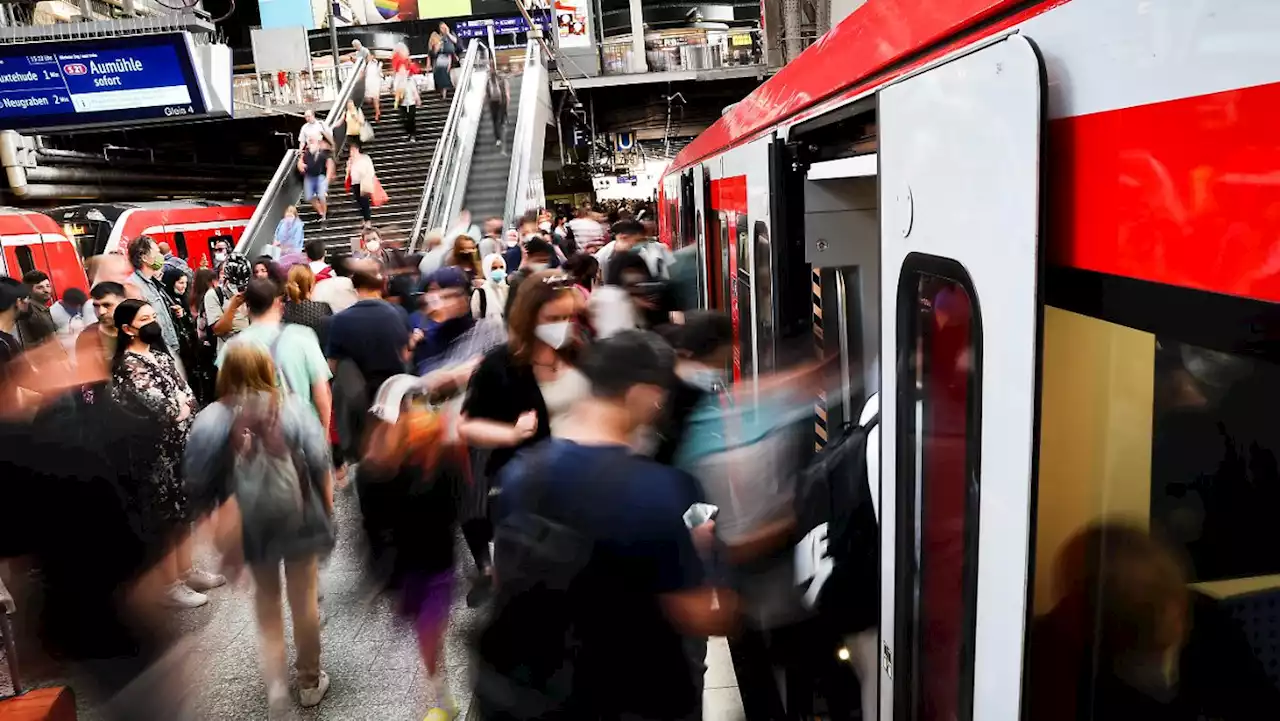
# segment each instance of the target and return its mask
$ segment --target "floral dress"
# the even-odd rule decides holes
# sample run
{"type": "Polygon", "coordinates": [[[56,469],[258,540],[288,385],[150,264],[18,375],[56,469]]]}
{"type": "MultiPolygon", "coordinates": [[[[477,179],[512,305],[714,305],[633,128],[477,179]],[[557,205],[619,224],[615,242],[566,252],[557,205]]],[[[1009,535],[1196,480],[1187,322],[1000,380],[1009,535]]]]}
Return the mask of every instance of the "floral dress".
{"type": "Polygon", "coordinates": [[[194,395],[169,354],[158,350],[149,355],[128,350],[113,372],[112,389],[114,399],[123,407],[137,414],[148,416],[160,422],[162,427],[161,441],[156,450],[148,484],[143,482],[137,490],[137,508],[144,517],[143,525],[153,532],[168,533],[189,520],[189,504],[183,486],[180,469],[187,438],[197,410],[194,395]]]}

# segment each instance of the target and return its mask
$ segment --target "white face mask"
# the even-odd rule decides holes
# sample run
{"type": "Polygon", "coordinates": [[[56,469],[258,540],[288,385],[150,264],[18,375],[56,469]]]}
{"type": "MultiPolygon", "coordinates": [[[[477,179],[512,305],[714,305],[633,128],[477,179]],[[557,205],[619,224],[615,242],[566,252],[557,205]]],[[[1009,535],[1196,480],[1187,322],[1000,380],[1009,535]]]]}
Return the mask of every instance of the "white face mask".
{"type": "Polygon", "coordinates": [[[227,259],[227,253],[223,252],[217,252],[214,256],[215,262],[219,264],[223,262],[227,259]]]}
{"type": "Polygon", "coordinates": [[[540,340],[556,350],[561,349],[568,343],[573,324],[570,320],[561,322],[540,324],[535,329],[535,336],[540,340]]]}
{"type": "Polygon", "coordinates": [[[366,247],[367,251],[372,252],[377,252],[380,247],[380,242],[376,240],[371,240],[366,243],[366,247]]]}

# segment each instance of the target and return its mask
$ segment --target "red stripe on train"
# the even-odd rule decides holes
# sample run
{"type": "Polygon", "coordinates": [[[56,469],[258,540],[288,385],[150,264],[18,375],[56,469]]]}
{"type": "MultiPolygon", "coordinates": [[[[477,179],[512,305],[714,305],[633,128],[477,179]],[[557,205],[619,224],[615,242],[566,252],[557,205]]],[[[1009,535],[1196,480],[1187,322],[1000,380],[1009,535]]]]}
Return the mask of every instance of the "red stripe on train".
{"type": "Polygon", "coordinates": [[[1276,134],[1275,119],[1280,113],[1280,83],[1052,121],[1048,132],[1048,254],[1052,263],[1123,276],[1270,301],[1280,301],[1280,135],[1276,134]]]}

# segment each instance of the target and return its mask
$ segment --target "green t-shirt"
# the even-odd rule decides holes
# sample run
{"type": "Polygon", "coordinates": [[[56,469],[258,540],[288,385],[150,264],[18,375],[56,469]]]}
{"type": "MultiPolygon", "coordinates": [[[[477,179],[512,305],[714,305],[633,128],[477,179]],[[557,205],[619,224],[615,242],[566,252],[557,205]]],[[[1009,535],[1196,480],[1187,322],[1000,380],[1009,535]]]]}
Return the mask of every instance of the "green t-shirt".
{"type": "Polygon", "coordinates": [[[274,359],[290,391],[308,404],[313,405],[311,387],[319,382],[327,382],[331,376],[330,368],[313,330],[305,326],[293,324],[262,324],[254,323],[223,345],[219,352],[216,364],[220,369],[227,348],[234,343],[255,342],[270,352],[275,342],[274,359]]]}

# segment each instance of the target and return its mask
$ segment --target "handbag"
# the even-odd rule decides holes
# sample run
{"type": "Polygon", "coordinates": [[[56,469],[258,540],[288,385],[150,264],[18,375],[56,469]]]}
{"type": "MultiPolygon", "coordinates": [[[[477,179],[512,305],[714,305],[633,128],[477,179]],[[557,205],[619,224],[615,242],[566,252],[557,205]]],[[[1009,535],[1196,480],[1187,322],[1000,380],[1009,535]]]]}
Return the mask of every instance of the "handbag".
{"type": "Polygon", "coordinates": [[[361,126],[359,134],[360,141],[367,143],[374,138],[375,133],[371,125],[366,123],[361,126]]]}
{"type": "Polygon", "coordinates": [[[389,202],[389,196],[383,187],[379,179],[375,178],[372,192],[370,194],[370,202],[375,207],[379,207],[389,202]]]}

